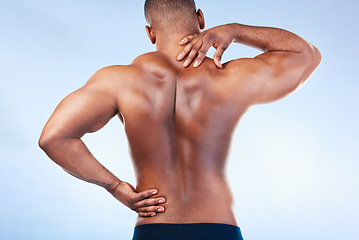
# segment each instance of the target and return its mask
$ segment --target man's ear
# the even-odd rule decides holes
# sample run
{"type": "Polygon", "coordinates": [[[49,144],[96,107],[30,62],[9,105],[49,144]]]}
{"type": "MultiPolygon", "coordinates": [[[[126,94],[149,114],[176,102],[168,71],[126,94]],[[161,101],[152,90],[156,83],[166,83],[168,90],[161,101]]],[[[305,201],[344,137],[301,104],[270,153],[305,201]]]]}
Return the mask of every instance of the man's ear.
{"type": "Polygon", "coordinates": [[[203,11],[202,13],[201,9],[198,9],[197,13],[195,14],[197,14],[197,18],[199,23],[200,28],[202,31],[205,27],[205,21],[203,11]]]}
{"type": "Polygon", "coordinates": [[[155,44],[156,42],[156,37],[154,33],[152,28],[148,26],[145,26],[146,31],[149,38],[152,44],[155,44]]]}

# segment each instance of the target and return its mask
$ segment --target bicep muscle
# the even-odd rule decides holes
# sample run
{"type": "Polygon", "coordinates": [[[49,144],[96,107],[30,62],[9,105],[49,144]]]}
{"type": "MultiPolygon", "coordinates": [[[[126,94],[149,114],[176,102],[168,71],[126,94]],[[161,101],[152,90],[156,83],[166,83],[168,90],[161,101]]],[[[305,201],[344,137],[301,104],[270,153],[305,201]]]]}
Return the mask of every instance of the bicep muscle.
{"type": "Polygon", "coordinates": [[[80,138],[86,133],[96,131],[103,127],[110,119],[118,113],[117,107],[115,102],[105,90],[96,86],[94,83],[83,87],[75,91],[62,100],[55,110],[53,114],[46,125],[44,130],[56,135],[58,137],[75,137],[80,138]]]}
{"type": "Polygon", "coordinates": [[[238,80],[240,84],[241,92],[246,95],[249,105],[272,102],[285,96],[294,91],[301,83],[303,79],[303,61],[298,53],[290,52],[277,51],[275,52],[268,52],[260,55],[254,58],[242,59],[234,60],[238,63],[232,64],[234,71],[238,71],[238,76],[241,76],[238,80]]]}

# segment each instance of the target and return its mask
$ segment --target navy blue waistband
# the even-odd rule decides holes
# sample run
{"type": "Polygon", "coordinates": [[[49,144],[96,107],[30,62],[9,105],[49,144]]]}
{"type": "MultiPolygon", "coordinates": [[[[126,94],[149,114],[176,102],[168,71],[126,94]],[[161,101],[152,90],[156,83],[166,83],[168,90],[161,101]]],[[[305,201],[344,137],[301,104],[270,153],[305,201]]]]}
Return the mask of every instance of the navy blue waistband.
{"type": "Polygon", "coordinates": [[[243,238],[239,227],[231,225],[224,224],[210,223],[201,223],[179,224],[175,224],[162,223],[158,224],[148,224],[136,226],[135,228],[133,240],[184,240],[190,240],[194,239],[199,240],[203,239],[208,240],[243,240],[243,238]]]}

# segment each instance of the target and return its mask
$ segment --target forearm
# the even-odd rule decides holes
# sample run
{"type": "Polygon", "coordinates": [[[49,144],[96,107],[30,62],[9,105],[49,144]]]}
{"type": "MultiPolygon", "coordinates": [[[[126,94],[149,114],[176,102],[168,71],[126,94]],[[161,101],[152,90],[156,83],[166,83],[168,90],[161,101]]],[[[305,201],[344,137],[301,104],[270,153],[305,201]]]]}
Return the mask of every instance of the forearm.
{"type": "Polygon", "coordinates": [[[121,182],[116,176],[109,171],[100,163],[96,159],[90,152],[81,139],[75,138],[60,138],[62,139],[53,140],[45,144],[40,144],[41,147],[52,160],[60,166],[67,172],[76,177],[87,182],[92,183],[105,188],[106,190],[111,191],[121,182]]]}
{"type": "Polygon", "coordinates": [[[234,42],[242,44],[259,49],[265,52],[276,51],[280,51],[300,53],[302,52],[309,51],[313,48],[311,45],[303,39],[295,34],[285,30],[276,28],[268,27],[261,27],[244,25],[236,23],[229,24],[229,25],[233,34],[234,42]]]}

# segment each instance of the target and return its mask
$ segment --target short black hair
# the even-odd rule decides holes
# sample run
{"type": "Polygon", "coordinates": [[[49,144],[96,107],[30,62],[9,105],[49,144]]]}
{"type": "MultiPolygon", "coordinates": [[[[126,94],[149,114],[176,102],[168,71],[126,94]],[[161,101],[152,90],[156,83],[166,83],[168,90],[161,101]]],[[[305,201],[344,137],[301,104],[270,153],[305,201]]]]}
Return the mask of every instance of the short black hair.
{"type": "Polygon", "coordinates": [[[172,26],[172,27],[184,24],[188,24],[194,21],[194,17],[196,16],[196,5],[194,0],[145,0],[144,10],[145,16],[147,23],[151,25],[154,24],[158,25],[158,27],[162,27],[166,26],[167,28],[172,26]]]}

